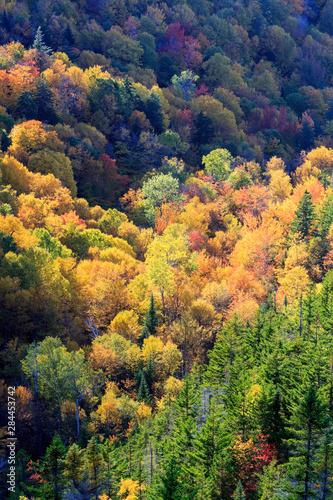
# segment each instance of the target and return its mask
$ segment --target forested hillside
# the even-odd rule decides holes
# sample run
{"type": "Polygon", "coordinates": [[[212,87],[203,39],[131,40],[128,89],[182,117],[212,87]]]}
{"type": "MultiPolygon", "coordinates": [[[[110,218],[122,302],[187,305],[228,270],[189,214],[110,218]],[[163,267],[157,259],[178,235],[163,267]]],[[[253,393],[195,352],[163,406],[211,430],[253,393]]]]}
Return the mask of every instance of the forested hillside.
{"type": "Polygon", "coordinates": [[[11,500],[219,500],[333,499],[333,480],[333,0],[178,0],[158,3],[144,0],[0,1],[0,498],[11,500]]]}

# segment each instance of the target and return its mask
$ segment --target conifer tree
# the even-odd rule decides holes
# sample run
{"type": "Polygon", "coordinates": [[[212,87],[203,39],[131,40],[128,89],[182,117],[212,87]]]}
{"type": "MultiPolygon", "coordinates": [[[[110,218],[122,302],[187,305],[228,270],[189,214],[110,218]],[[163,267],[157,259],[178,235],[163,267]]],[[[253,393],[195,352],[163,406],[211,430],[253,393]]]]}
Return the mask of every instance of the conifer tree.
{"type": "Polygon", "coordinates": [[[144,321],[145,326],[147,329],[149,333],[149,335],[153,335],[153,337],[156,333],[156,329],[158,325],[158,318],[154,302],[154,297],[152,293],[151,295],[150,306],[144,321]]]}
{"type": "Polygon", "coordinates": [[[59,477],[62,467],[63,467],[62,460],[65,454],[65,447],[62,442],[60,436],[56,433],[50,445],[47,449],[44,460],[44,468],[52,474],[54,481],[54,495],[55,500],[59,500],[59,477]]]}
{"type": "Polygon", "coordinates": [[[144,320],[144,327],[143,327],[141,335],[139,339],[139,345],[142,346],[145,338],[149,338],[150,335],[156,336],[156,329],[158,325],[158,317],[155,306],[153,293],[152,295],[151,293],[150,306],[144,320]]]}
{"type": "Polygon", "coordinates": [[[187,378],[185,378],[183,386],[175,403],[175,408],[179,415],[180,416],[186,419],[190,416],[196,417],[198,410],[199,398],[192,383],[191,384],[191,380],[188,376],[187,378]]]}
{"type": "Polygon", "coordinates": [[[195,124],[196,130],[194,134],[194,140],[195,144],[201,145],[209,143],[213,139],[214,135],[214,130],[211,119],[206,115],[201,110],[197,117],[195,124]]]}
{"type": "Polygon", "coordinates": [[[305,393],[304,397],[295,408],[290,421],[290,428],[295,437],[287,441],[291,445],[294,455],[289,461],[287,465],[287,479],[285,482],[285,490],[305,500],[313,498],[314,493],[313,486],[317,479],[317,473],[315,469],[316,459],[318,455],[317,450],[318,444],[324,436],[324,429],[328,426],[327,407],[325,403],[321,401],[319,396],[315,388],[312,385],[305,393]]]}
{"type": "Polygon", "coordinates": [[[39,26],[37,30],[36,34],[32,48],[37,50],[41,52],[44,52],[49,55],[52,51],[52,49],[45,44],[43,40],[44,36],[42,32],[42,30],[40,26],[39,26]]]}
{"type": "Polygon", "coordinates": [[[284,458],[287,454],[287,448],[284,441],[290,436],[286,427],[287,423],[285,417],[285,410],[281,396],[281,390],[274,387],[274,386],[270,384],[267,386],[263,386],[261,394],[257,400],[255,406],[255,415],[261,428],[262,434],[266,436],[269,443],[273,444],[280,458],[284,458]]]}
{"type": "Polygon", "coordinates": [[[33,94],[31,91],[25,90],[19,95],[17,104],[16,109],[16,113],[18,117],[23,117],[28,120],[36,119],[37,115],[37,105],[33,94]]]}
{"type": "Polygon", "coordinates": [[[53,125],[57,123],[58,120],[55,112],[54,105],[53,95],[51,90],[46,80],[43,77],[38,80],[36,90],[36,102],[38,110],[37,113],[37,119],[43,122],[49,123],[53,125]]]}
{"type": "Polygon", "coordinates": [[[69,449],[67,453],[64,465],[65,468],[64,473],[65,476],[73,481],[74,487],[77,487],[78,483],[82,478],[84,471],[85,461],[84,454],[84,450],[81,450],[75,442],[69,449]]]}
{"type": "Polygon", "coordinates": [[[206,371],[204,375],[204,382],[209,386],[221,386],[221,384],[228,382],[230,368],[234,362],[241,349],[241,340],[244,328],[236,315],[232,319],[227,322],[221,332],[219,333],[213,349],[209,354],[209,363],[206,371]]]}
{"type": "Polygon", "coordinates": [[[309,235],[313,221],[315,216],[314,207],[312,201],[312,197],[310,193],[306,190],[300,201],[297,209],[295,213],[295,217],[293,223],[292,221],[291,229],[293,233],[300,233],[304,239],[309,235]]]}
{"type": "Polygon", "coordinates": [[[102,454],[101,453],[100,448],[95,437],[92,437],[89,442],[86,450],[86,454],[88,466],[90,483],[91,487],[91,491],[95,499],[98,500],[98,493],[101,488],[102,480],[104,476],[105,466],[102,454]]]}
{"type": "Polygon", "coordinates": [[[143,371],[141,371],[140,382],[139,388],[137,396],[137,400],[141,402],[142,401],[146,402],[149,406],[153,403],[152,402],[147,382],[143,371]]]}
{"type": "Polygon", "coordinates": [[[241,481],[239,481],[237,485],[236,489],[233,496],[234,500],[244,500],[246,499],[243,487],[241,481]]]}

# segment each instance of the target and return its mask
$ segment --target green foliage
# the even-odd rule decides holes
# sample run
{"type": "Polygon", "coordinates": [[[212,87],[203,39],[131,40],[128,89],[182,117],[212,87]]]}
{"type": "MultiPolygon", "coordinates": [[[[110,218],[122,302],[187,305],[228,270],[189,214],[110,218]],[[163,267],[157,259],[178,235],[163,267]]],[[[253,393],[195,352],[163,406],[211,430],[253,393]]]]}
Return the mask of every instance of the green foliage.
{"type": "Polygon", "coordinates": [[[205,167],[206,172],[214,176],[218,180],[226,180],[231,171],[230,166],[233,161],[233,158],[227,149],[216,149],[207,155],[202,157],[202,161],[205,167]]]}
{"type": "Polygon", "coordinates": [[[182,71],[180,76],[174,75],[171,80],[171,81],[175,88],[181,92],[186,101],[190,101],[195,94],[195,90],[196,86],[195,83],[200,78],[190,70],[182,71]]]}
{"type": "Polygon", "coordinates": [[[306,190],[300,201],[297,209],[295,213],[295,217],[291,227],[293,233],[300,233],[303,238],[307,237],[310,233],[313,221],[315,216],[313,203],[311,194],[306,190]]]}

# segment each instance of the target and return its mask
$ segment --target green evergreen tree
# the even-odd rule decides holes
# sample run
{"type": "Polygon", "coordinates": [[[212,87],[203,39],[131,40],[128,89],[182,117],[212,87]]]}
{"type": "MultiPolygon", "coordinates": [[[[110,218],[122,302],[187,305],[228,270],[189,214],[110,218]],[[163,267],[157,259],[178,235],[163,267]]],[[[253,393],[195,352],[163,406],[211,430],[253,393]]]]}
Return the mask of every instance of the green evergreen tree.
{"type": "Polygon", "coordinates": [[[152,293],[151,295],[150,302],[150,306],[145,317],[144,321],[144,325],[139,341],[140,346],[142,346],[144,339],[149,337],[151,335],[155,336],[156,334],[156,329],[159,323],[154,301],[154,297],[152,293]]]}
{"type": "Polygon", "coordinates": [[[198,410],[198,406],[200,401],[199,397],[191,380],[190,377],[185,378],[183,386],[175,403],[175,409],[180,416],[186,419],[190,416],[194,418],[197,416],[198,410]]]}
{"type": "Polygon", "coordinates": [[[16,110],[16,115],[19,117],[23,117],[27,120],[32,120],[37,118],[37,112],[38,108],[33,94],[31,91],[24,91],[19,95],[16,110]]]}
{"type": "Polygon", "coordinates": [[[75,442],[69,449],[66,455],[66,458],[64,464],[65,469],[63,474],[72,481],[75,488],[77,487],[80,480],[82,479],[85,465],[84,450],[81,450],[75,442]]]}
{"type": "Polygon", "coordinates": [[[37,81],[36,94],[36,103],[38,108],[37,115],[37,119],[43,122],[49,123],[52,125],[56,124],[58,120],[57,116],[55,112],[53,95],[51,90],[46,80],[42,77],[37,81]]]}
{"type": "Polygon", "coordinates": [[[149,333],[149,335],[156,335],[156,329],[159,323],[154,301],[154,297],[152,293],[151,295],[150,306],[144,321],[144,324],[147,329],[149,333]]]}
{"type": "Polygon", "coordinates": [[[89,442],[86,451],[86,455],[88,466],[90,485],[90,489],[95,499],[98,500],[98,492],[102,489],[104,476],[105,476],[105,465],[101,451],[99,446],[95,437],[92,437],[89,442]]]}
{"type": "Polygon", "coordinates": [[[143,371],[141,371],[139,388],[137,396],[137,400],[141,402],[142,401],[146,402],[149,405],[153,404],[152,403],[151,396],[150,394],[148,385],[143,371]]]}
{"type": "Polygon", "coordinates": [[[199,146],[209,143],[213,139],[214,135],[214,130],[211,119],[201,111],[196,118],[195,126],[196,128],[193,139],[195,144],[199,146]]]}
{"type": "Polygon", "coordinates": [[[59,479],[61,471],[63,468],[63,462],[62,460],[64,457],[66,449],[61,440],[60,436],[56,433],[50,445],[47,449],[44,459],[43,466],[44,470],[51,474],[53,476],[54,484],[54,496],[55,500],[59,500],[59,479]]]}
{"type": "Polygon", "coordinates": [[[144,110],[145,113],[150,122],[153,127],[156,134],[160,134],[164,132],[163,118],[162,107],[161,103],[160,98],[156,93],[152,91],[149,96],[145,103],[144,110]]]}
{"type": "Polygon", "coordinates": [[[268,386],[264,385],[261,393],[255,404],[255,415],[261,429],[262,434],[266,436],[269,443],[273,444],[278,454],[279,458],[284,459],[287,455],[287,448],[285,441],[290,435],[286,427],[287,426],[287,422],[285,418],[285,406],[282,399],[280,388],[276,389],[271,383],[268,386]]]}
{"type": "Polygon", "coordinates": [[[219,333],[213,349],[208,355],[209,359],[209,363],[206,371],[204,375],[204,381],[207,386],[215,386],[219,387],[224,383],[228,383],[230,369],[241,350],[241,344],[244,328],[236,315],[232,319],[227,322],[220,333],[219,333]]]}
{"type": "Polygon", "coordinates": [[[294,409],[293,414],[290,420],[290,430],[294,434],[294,438],[288,440],[288,443],[291,448],[293,455],[286,466],[287,472],[287,479],[284,483],[284,490],[305,500],[312,498],[315,493],[313,486],[316,482],[317,478],[317,472],[315,468],[318,444],[325,434],[324,429],[328,426],[327,407],[325,403],[321,401],[319,396],[315,388],[312,385],[305,393],[304,397],[294,409]]]}
{"type": "Polygon", "coordinates": [[[241,481],[239,481],[237,485],[236,489],[233,496],[234,500],[245,500],[246,498],[243,487],[241,481]]]}
{"type": "Polygon", "coordinates": [[[159,489],[159,497],[163,500],[194,500],[194,498],[196,491],[194,488],[188,488],[182,483],[180,479],[181,467],[177,463],[176,459],[172,455],[168,460],[164,469],[164,473],[161,477],[161,485],[159,489]]]}
{"type": "Polygon", "coordinates": [[[306,190],[300,201],[297,209],[295,213],[295,217],[292,223],[291,228],[292,233],[300,233],[304,239],[309,235],[311,228],[313,222],[315,217],[314,207],[312,201],[312,197],[310,193],[306,190]]]}

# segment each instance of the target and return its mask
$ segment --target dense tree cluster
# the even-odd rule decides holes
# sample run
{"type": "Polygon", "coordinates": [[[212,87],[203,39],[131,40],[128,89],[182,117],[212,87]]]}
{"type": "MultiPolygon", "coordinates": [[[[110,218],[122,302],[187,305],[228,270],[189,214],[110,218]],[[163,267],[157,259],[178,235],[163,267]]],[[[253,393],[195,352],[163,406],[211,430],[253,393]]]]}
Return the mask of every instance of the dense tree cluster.
{"type": "Polygon", "coordinates": [[[0,496],[9,500],[116,500],[209,500],[328,499],[333,497],[333,360],[332,341],[333,273],[333,114],[331,1],[204,1],[174,2],[47,1],[0,2],[0,496]],[[7,492],[7,387],[15,387],[17,452],[15,493],[7,492]]]}

